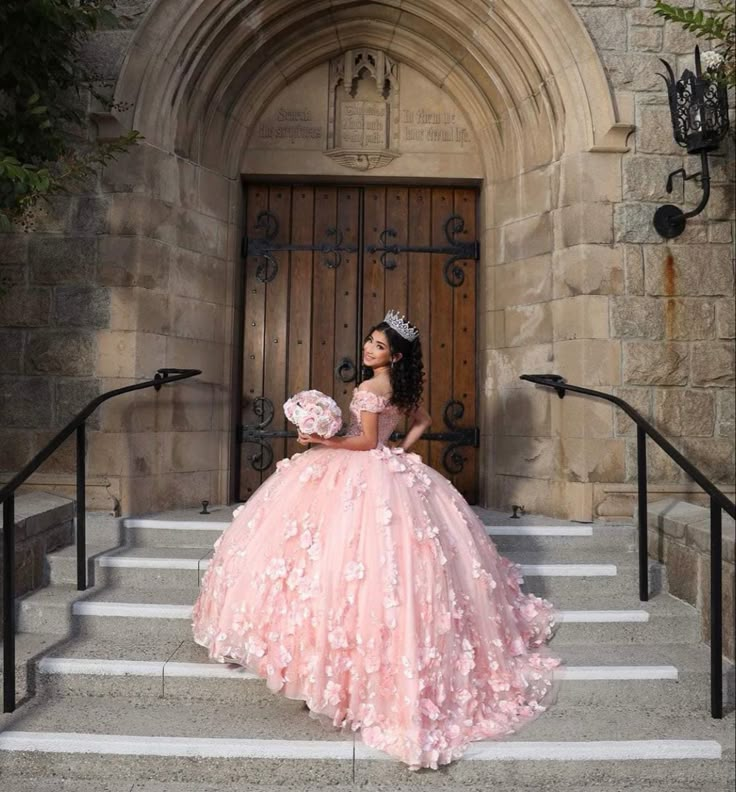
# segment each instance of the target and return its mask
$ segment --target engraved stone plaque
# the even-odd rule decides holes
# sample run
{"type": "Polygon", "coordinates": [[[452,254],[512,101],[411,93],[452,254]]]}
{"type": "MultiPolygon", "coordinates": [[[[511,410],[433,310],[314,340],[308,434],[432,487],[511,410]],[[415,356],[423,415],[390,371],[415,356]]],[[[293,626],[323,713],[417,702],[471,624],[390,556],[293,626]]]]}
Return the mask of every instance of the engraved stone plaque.
{"type": "Polygon", "coordinates": [[[460,104],[446,91],[409,65],[397,62],[378,49],[362,48],[347,51],[298,75],[278,92],[250,123],[252,131],[241,162],[243,172],[251,174],[294,174],[340,176],[348,169],[366,172],[377,168],[387,177],[435,177],[483,178],[483,171],[477,143],[460,104]]]}
{"type": "Polygon", "coordinates": [[[327,155],[344,166],[362,170],[384,166],[399,156],[398,147],[399,126],[398,121],[399,94],[398,65],[378,49],[348,50],[344,55],[332,60],[330,66],[327,155]]]}

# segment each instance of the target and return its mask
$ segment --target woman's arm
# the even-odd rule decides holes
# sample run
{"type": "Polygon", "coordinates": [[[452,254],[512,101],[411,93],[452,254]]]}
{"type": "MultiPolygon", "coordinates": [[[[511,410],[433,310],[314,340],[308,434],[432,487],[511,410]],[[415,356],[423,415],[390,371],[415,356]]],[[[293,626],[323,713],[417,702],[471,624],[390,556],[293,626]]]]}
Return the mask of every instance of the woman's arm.
{"type": "Polygon", "coordinates": [[[401,443],[401,447],[406,451],[412,446],[431,425],[431,416],[419,405],[412,415],[412,425],[401,443]]]}
{"type": "Polygon", "coordinates": [[[300,435],[298,442],[305,444],[309,443],[325,445],[329,447],[360,451],[375,449],[378,441],[378,414],[370,411],[361,411],[360,417],[363,433],[357,436],[343,437],[335,437],[327,439],[322,438],[317,435],[306,436],[300,435]]]}

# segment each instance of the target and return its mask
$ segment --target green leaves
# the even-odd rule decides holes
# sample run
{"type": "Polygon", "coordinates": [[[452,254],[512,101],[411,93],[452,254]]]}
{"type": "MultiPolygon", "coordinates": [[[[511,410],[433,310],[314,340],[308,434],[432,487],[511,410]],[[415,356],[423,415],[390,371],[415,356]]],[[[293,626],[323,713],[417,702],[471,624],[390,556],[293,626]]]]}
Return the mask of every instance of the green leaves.
{"type": "Polygon", "coordinates": [[[659,1],[655,9],[655,14],[682,25],[684,29],[694,33],[699,37],[705,37],[722,39],[726,30],[728,21],[726,15],[720,16],[716,13],[712,15],[706,16],[704,11],[675,7],[659,1]]]}
{"type": "Polygon", "coordinates": [[[682,8],[657,0],[654,11],[656,15],[681,26],[699,38],[708,39],[712,44],[713,48],[724,57],[725,67],[721,78],[730,86],[736,86],[736,30],[735,26],[736,14],[736,3],[729,0],[717,0],[718,9],[707,11],[682,8]]]}
{"type": "Polygon", "coordinates": [[[736,12],[736,3],[720,1],[719,6],[720,10],[706,12],[698,10],[677,7],[658,0],[655,7],[654,14],[681,25],[684,29],[694,33],[699,37],[707,37],[723,41],[727,39],[729,35],[733,36],[734,24],[733,16],[736,12]]]}
{"type": "Polygon", "coordinates": [[[134,132],[111,143],[88,145],[87,95],[101,93],[95,85],[96,78],[81,56],[82,47],[95,30],[121,27],[115,11],[115,0],[0,0],[0,228],[14,220],[26,224],[36,200],[69,188],[93,175],[98,168],[135,144],[139,136],[134,132]]]}
{"type": "Polygon", "coordinates": [[[96,26],[106,28],[118,28],[121,26],[120,21],[116,14],[112,11],[105,8],[101,8],[96,19],[96,26]]]}

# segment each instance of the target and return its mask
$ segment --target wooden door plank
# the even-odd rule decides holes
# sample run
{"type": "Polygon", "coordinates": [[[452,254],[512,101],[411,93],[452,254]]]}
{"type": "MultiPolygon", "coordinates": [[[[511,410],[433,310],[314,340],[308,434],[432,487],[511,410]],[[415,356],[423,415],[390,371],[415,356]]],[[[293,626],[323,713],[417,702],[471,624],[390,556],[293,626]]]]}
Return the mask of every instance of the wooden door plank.
{"type": "Polygon", "coordinates": [[[334,261],[338,264],[335,271],[335,321],[336,333],[333,364],[333,373],[343,359],[349,359],[355,368],[355,380],[344,383],[334,374],[334,397],[341,409],[344,421],[349,421],[349,404],[360,373],[361,359],[359,355],[362,345],[358,342],[363,330],[357,326],[358,317],[357,312],[358,301],[359,255],[357,248],[360,242],[360,189],[353,187],[338,188],[337,199],[337,228],[343,245],[356,248],[355,252],[344,252],[334,261]]]}
{"type": "MultiPolygon", "coordinates": [[[[386,192],[386,226],[396,232],[394,236],[387,241],[403,246],[408,244],[409,209],[408,204],[409,191],[408,187],[390,186],[386,192]]],[[[408,308],[407,303],[408,281],[407,275],[408,253],[400,253],[389,256],[395,263],[395,268],[386,270],[384,279],[385,293],[384,312],[390,309],[394,309],[406,315],[408,308]]]]}
{"type": "MultiPolygon", "coordinates": [[[[287,329],[287,319],[290,265],[290,252],[277,252],[278,270],[275,278],[268,283],[266,289],[265,340],[264,341],[264,395],[273,402],[274,414],[268,430],[278,431],[286,429],[286,422],[282,407],[286,397],[286,369],[288,344],[287,329]]],[[[287,185],[272,185],[269,192],[269,210],[278,218],[279,226],[273,242],[285,244],[291,243],[291,187],[287,185]]],[[[273,453],[273,461],[264,471],[264,479],[275,470],[275,463],[285,456],[286,442],[280,438],[273,438],[269,440],[273,453]]]]}
{"type": "MultiPolygon", "coordinates": [[[[309,389],[310,379],[313,267],[314,254],[310,251],[294,251],[291,255],[291,264],[289,294],[287,398],[299,391],[309,389]]],[[[292,243],[296,245],[311,245],[313,240],[314,218],[314,187],[307,185],[295,185],[292,194],[292,243]]],[[[289,439],[286,444],[286,455],[290,456],[305,449],[294,439],[289,439]]],[[[294,430],[294,426],[286,422],[287,429],[294,430]]]]}
{"type": "MultiPolygon", "coordinates": [[[[430,333],[431,345],[428,356],[431,360],[430,399],[431,414],[434,420],[433,431],[442,431],[446,429],[443,418],[445,405],[452,396],[453,350],[453,290],[444,278],[444,269],[447,259],[447,254],[431,254],[430,290],[431,329],[430,333]]],[[[448,188],[433,188],[431,210],[431,244],[435,246],[446,245],[445,224],[453,211],[453,191],[448,188]]],[[[446,448],[446,443],[433,442],[430,451],[431,466],[447,475],[442,465],[442,456],[446,448]]]]}
{"type": "MultiPolygon", "coordinates": [[[[263,263],[261,258],[250,256],[245,261],[244,330],[242,410],[241,425],[258,424],[260,420],[254,411],[255,399],[263,394],[263,370],[265,315],[265,284],[256,277],[257,268],[263,263]]],[[[260,237],[264,234],[256,225],[259,214],[268,209],[268,187],[261,184],[249,184],[246,188],[246,211],[245,232],[247,236],[260,237]]],[[[262,482],[262,475],[251,465],[252,459],[260,450],[258,445],[248,443],[241,446],[240,498],[246,500],[262,482]]]]}
{"type": "MultiPolygon", "coordinates": [[[[405,315],[408,314],[407,296],[408,292],[408,253],[400,253],[390,257],[395,264],[394,268],[385,269],[384,278],[384,315],[387,310],[394,309],[405,315]]],[[[403,247],[408,244],[409,210],[408,204],[409,194],[409,188],[401,186],[392,186],[387,188],[386,195],[386,225],[395,232],[395,236],[391,237],[390,241],[403,247]]],[[[397,426],[398,431],[405,433],[407,421],[403,418],[397,426]]]]}
{"type": "MultiPolygon", "coordinates": [[[[336,271],[325,266],[322,254],[317,253],[314,258],[313,277],[313,298],[311,360],[311,387],[334,397],[334,386],[335,380],[333,368],[335,341],[335,305],[336,271]]],[[[337,221],[337,189],[330,186],[319,186],[315,188],[314,211],[313,244],[317,245],[330,239],[327,233],[328,229],[336,227],[337,221]]]]}
{"type": "MultiPolygon", "coordinates": [[[[426,409],[431,412],[429,388],[429,376],[431,368],[430,347],[429,341],[431,329],[430,316],[430,277],[431,265],[429,253],[410,253],[407,257],[408,278],[407,305],[407,317],[420,331],[420,342],[422,346],[425,375],[425,387],[423,395],[423,403],[426,409]]],[[[413,187],[409,189],[408,206],[408,242],[413,246],[428,246],[431,242],[431,189],[426,187],[413,187]]],[[[430,441],[419,441],[412,449],[422,456],[423,460],[429,465],[429,458],[430,441]]],[[[430,431],[437,431],[439,416],[433,415],[434,424],[430,431]]]]}
{"type": "MultiPolygon", "coordinates": [[[[371,253],[364,251],[363,285],[363,326],[360,330],[361,334],[365,334],[368,329],[381,321],[385,315],[384,307],[385,303],[384,290],[384,269],[379,252],[371,253]]],[[[365,187],[364,208],[364,250],[366,245],[380,245],[380,234],[386,229],[386,188],[382,186],[365,187]]]]}
{"type": "MultiPolygon", "coordinates": [[[[461,286],[453,289],[454,309],[453,395],[464,405],[464,415],[458,423],[464,427],[473,427],[477,425],[476,395],[477,391],[476,347],[476,304],[477,262],[473,260],[463,260],[457,263],[463,268],[465,278],[461,286]]],[[[454,193],[454,212],[464,219],[464,231],[457,236],[458,241],[470,241],[477,238],[476,217],[476,190],[456,189],[454,193]]],[[[464,446],[458,449],[465,461],[462,471],[454,477],[456,487],[470,503],[477,503],[477,449],[469,446],[464,446]]]]}

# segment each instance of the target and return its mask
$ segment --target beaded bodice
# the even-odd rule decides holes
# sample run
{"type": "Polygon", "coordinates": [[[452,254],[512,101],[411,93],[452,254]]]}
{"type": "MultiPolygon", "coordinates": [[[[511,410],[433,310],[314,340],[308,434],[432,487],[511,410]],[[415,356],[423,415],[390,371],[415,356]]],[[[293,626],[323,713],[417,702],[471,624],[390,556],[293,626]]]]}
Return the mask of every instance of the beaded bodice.
{"type": "Polygon", "coordinates": [[[350,404],[350,418],[345,436],[356,436],[362,434],[362,428],[359,414],[364,411],[378,413],[378,447],[385,445],[398,423],[401,416],[399,408],[389,403],[388,399],[365,390],[359,390],[356,386],[350,404]]]}

